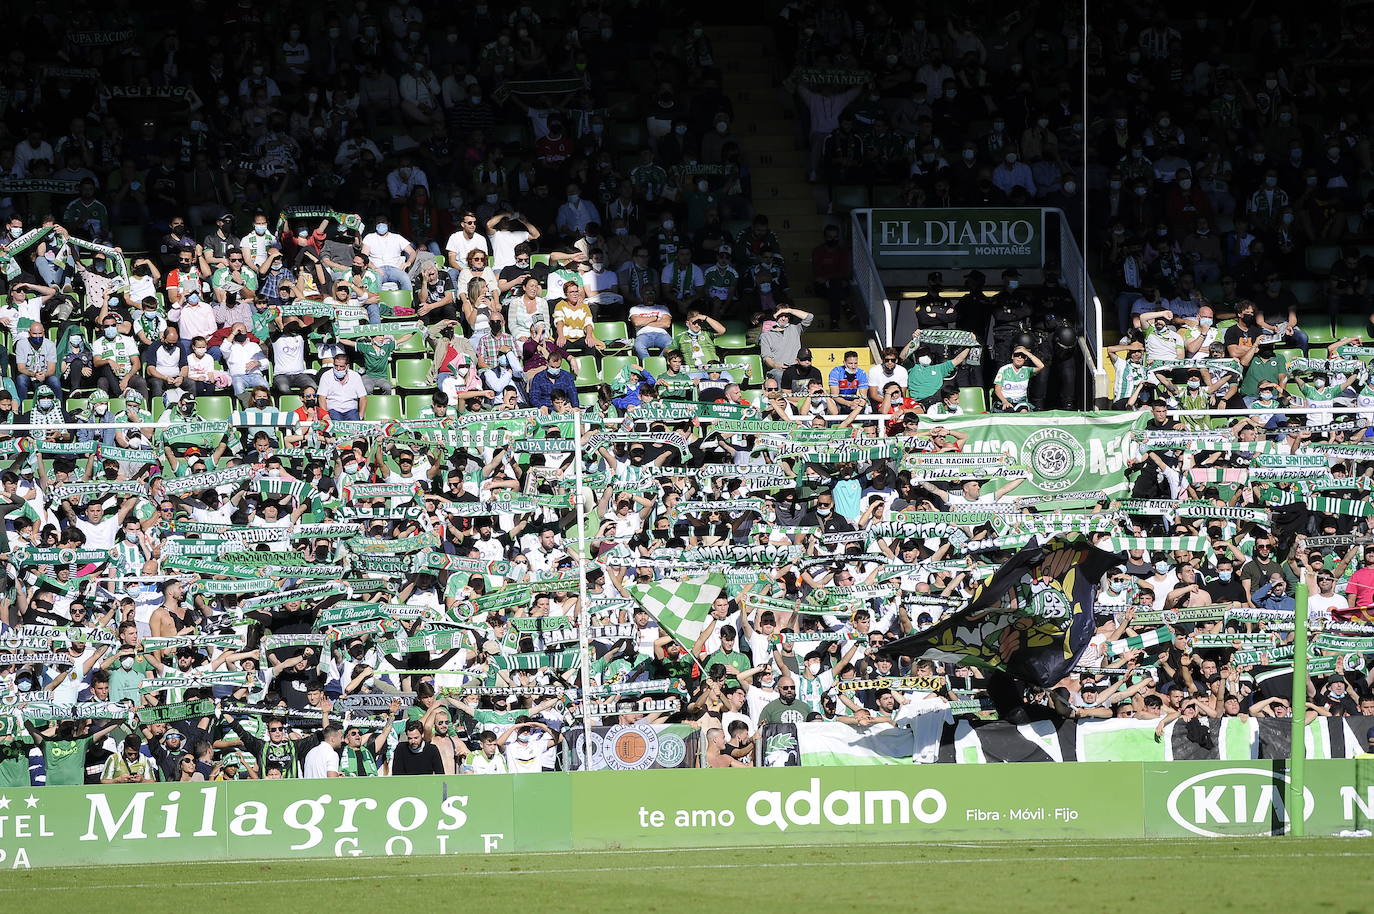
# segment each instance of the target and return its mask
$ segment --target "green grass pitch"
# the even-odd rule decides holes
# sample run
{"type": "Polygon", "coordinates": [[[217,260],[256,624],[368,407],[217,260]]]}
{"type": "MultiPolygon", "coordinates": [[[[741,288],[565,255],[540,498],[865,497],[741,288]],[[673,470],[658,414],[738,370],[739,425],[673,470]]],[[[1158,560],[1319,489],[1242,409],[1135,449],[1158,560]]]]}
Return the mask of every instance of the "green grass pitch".
{"type": "Polygon", "coordinates": [[[1020,912],[1126,911],[1171,912],[1367,912],[1374,909],[1370,899],[1374,839],[1303,838],[1205,840],[832,845],[828,846],[434,857],[264,861],[69,868],[0,873],[0,911],[136,910],[140,912],[232,911],[236,914],[281,914],[283,904],[308,908],[325,899],[351,910],[412,910],[448,899],[468,910],[518,908],[522,913],[574,911],[679,912],[738,908],[752,912],[926,910],[1020,912]]]}

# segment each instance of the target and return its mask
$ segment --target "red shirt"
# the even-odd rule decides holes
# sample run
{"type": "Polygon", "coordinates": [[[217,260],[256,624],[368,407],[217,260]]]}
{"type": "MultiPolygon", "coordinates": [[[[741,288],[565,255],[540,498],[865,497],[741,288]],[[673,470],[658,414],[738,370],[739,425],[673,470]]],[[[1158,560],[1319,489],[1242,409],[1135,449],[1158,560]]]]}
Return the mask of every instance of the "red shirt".
{"type": "Polygon", "coordinates": [[[1374,565],[1357,570],[1348,581],[1345,590],[1346,594],[1353,597],[1352,605],[1358,607],[1367,607],[1374,604],[1374,565]]]}

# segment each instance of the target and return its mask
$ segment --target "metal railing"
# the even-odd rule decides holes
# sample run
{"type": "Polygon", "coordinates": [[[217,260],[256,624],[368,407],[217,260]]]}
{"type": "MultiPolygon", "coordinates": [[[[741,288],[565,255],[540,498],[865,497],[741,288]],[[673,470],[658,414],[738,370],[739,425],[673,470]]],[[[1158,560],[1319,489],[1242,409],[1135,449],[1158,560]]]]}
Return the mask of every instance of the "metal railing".
{"type": "Polygon", "coordinates": [[[894,318],[893,306],[887,295],[880,273],[873,259],[870,238],[869,210],[856,210],[851,213],[851,254],[855,285],[868,313],[870,327],[883,348],[893,346],[894,318]]]}

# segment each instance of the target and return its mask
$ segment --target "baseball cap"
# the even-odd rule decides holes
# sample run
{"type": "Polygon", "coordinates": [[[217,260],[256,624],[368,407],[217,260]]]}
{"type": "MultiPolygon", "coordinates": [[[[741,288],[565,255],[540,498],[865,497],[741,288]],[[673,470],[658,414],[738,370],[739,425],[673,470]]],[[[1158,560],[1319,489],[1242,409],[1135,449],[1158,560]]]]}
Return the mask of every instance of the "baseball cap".
{"type": "Polygon", "coordinates": [[[797,357],[797,361],[808,361],[812,360],[812,352],[809,348],[803,347],[798,350],[797,357]]]}

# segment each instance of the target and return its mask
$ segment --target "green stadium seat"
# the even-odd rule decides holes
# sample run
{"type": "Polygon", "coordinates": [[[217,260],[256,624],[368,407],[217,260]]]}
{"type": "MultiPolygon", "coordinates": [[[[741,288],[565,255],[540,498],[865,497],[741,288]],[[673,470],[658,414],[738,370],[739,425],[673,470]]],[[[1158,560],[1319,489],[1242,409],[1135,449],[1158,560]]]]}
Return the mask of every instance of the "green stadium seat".
{"type": "Polygon", "coordinates": [[[293,411],[303,406],[303,401],[301,397],[297,395],[283,395],[278,398],[278,409],[287,412],[293,411]]]}
{"type": "Polygon", "coordinates": [[[763,393],[761,388],[744,391],[742,391],[741,398],[743,401],[757,408],[762,408],[763,404],[763,393]]]}
{"type": "Polygon", "coordinates": [[[652,356],[643,360],[643,368],[656,378],[661,377],[666,370],[666,360],[661,356],[652,356]]]}
{"type": "Polygon", "coordinates": [[[430,372],[433,364],[429,358],[421,359],[407,359],[398,361],[395,366],[396,387],[403,390],[423,390],[435,388],[435,382],[430,379],[430,372]]]}
{"type": "Polygon", "coordinates": [[[761,387],[764,379],[764,369],[761,357],[755,354],[733,356],[728,360],[733,363],[744,363],[746,367],[746,377],[738,382],[743,386],[754,387],[761,387]]]}
{"type": "Polygon", "coordinates": [[[414,333],[406,337],[398,343],[395,354],[399,356],[410,356],[428,353],[431,348],[423,333],[414,333]]]}
{"type": "Polygon", "coordinates": [[[580,391],[578,397],[580,405],[584,408],[592,408],[598,405],[598,394],[594,391],[580,391]]]}
{"type": "Polygon", "coordinates": [[[975,414],[983,414],[987,412],[985,391],[979,387],[967,387],[959,389],[959,404],[964,413],[975,414]]]}
{"type": "Polygon", "coordinates": [[[231,396],[197,396],[196,409],[198,415],[206,420],[219,421],[226,420],[234,408],[234,402],[231,396]]]}
{"type": "Polygon", "coordinates": [[[1316,315],[1300,316],[1299,325],[1308,334],[1310,347],[1323,347],[1335,341],[1336,337],[1326,314],[1316,315]]]}
{"type": "Polygon", "coordinates": [[[605,343],[628,341],[632,339],[628,331],[626,323],[622,321],[611,321],[609,322],[596,322],[593,326],[593,331],[598,340],[605,343]]]}
{"type": "Polygon", "coordinates": [[[1323,276],[1329,273],[1331,267],[1340,257],[1340,247],[1333,245],[1315,245],[1307,248],[1305,258],[1308,271],[1323,276]]]}
{"type": "Polygon", "coordinates": [[[607,356],[602,359],[601,374],[601,379],[603,383],[611,384],[617,375],[624,366],[637,364],[639,360],[634,356],[607,356]]]}
{"type": "Polygon", "coordinates": [[[1356,315],[1342,315],[1337,318],[1335,334],[1336,338],[1357,337],[1363,340],[1368,340],[1371,336],[1370,322],[1362,316],[1356,315]]]}
{"type": "Polygon", "coordinates": [[[531,254],[531,266],[549,266],[550,262],[549,254],[531,254]]]}
{"type": "Polygon", "coordinates": [[[403,397],[403,406],[404,418],[409,419],[418,419],[423,410],[431,406],[432,395],[424,394],[418,394],[416,395],[407,395],[403,397]]]}
{"type": "Polygon", "coordinates": [[[390,316],[387,309],[398,307],[413,307],[413,293],[401,289],[389,290],[383,289],[379,294],[383,318],[390,316]]]}
{"type": "Polygon", "coordinates": [[[364,408],[363,419],[371,421],[393,421],[402,418],[402,410],[401,397],[397,395],[369,395],[366,399],[364,408]]]}
{"type": "Polygon", "coordinates": [[[718,350],[729,352],[737,352],[751,348],[747,340],[745,330],[735,330],[727,328],[725,333],[717,335],[714,341],[718,350]]]}
{"type": "Polygon", "coordinates": [[[601,383],[600,369],[596,356],[588,354],[573,356],[573,366],[577,387],[581,389],[594,387],[601,383]]]}

